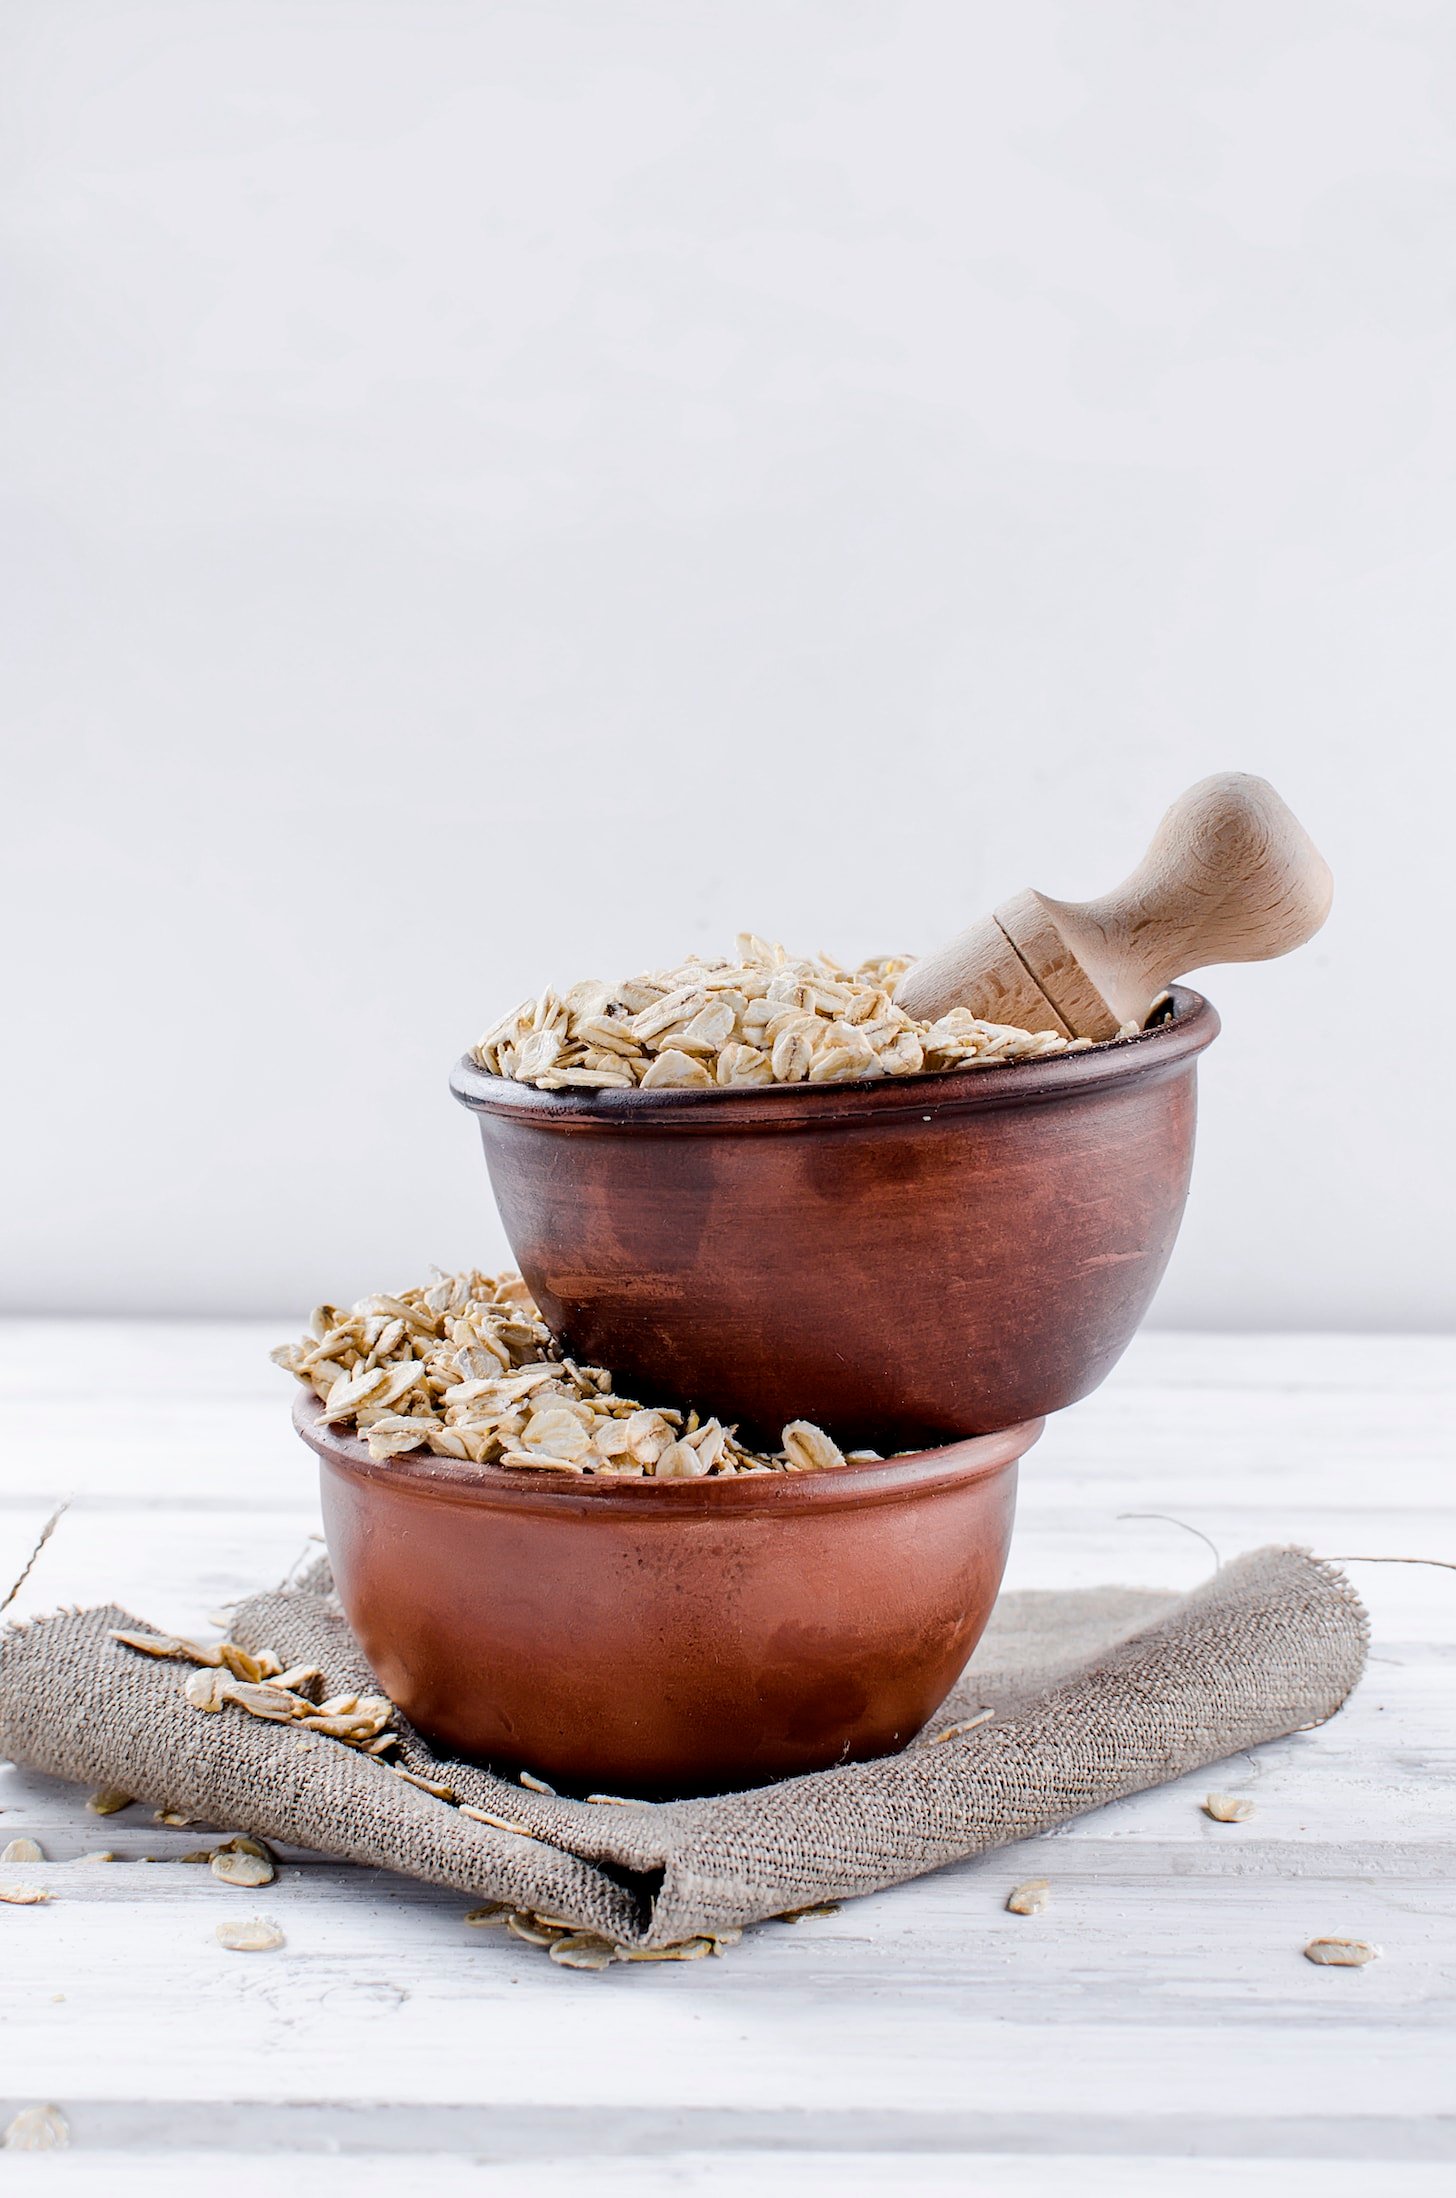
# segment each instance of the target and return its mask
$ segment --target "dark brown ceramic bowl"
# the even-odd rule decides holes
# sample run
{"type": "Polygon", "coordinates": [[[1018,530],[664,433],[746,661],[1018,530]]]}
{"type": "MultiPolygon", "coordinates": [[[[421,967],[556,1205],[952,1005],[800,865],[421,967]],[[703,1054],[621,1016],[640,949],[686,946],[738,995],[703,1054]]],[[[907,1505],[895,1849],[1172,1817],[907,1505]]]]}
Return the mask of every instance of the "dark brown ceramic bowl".
{"type": "Polygon", "coordinates": [[[1194,1139],[1196,1057],[1220,1029],[1215,1009],[1196,993],[1175,987],[1171,1018],[1132,1039],[1037,1061],[876,1082],[710,1092],[545,1092],[458,1064],[451,1089],[477,1115],[495,1195],[519,1266],[552,1329],[572,1356],[613,1369],[623,1389],[651,1401],[693,1402],[776,1444],[783,1422],[801,1416],[823,1425],[846,1447],[910,1449],[1013,1425],[1062,1408],[1097,1386],[1121,1355],[1147,1308],[1174,1244],[1188,1187],[1194,1139]]]}
{"type": "Polygon", "coordinates": [[[904,1745],[946,1697],[980,1636],[998,1591],[1013,1523],[1017,1460],[1041,1433],[1039,1422],[912,1457],[815,1473],[664,1482],[559,1476],[465,1465],[419,1452],[376,1465],[360,1438],[320,1424],[321,1405],[305,1392],[294,1406],[297,1429],[319,1456],[326,1540],[342,1605],[382,1686],[424,1732],[453,1751],[579,1789],[640,1797],[723,1790],[890,1752],[904,1745]]]}

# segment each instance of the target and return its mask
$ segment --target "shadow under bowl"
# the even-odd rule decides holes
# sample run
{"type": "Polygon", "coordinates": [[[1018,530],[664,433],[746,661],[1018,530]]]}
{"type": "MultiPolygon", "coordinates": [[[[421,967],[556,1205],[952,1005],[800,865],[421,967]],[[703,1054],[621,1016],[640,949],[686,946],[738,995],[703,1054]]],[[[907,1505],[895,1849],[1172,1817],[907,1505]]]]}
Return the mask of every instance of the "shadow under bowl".
{"type": "Polygon", "coordinates": [[[714,1412],[770,1448],[790,1418],[814,1420],[845,1446],[903,1450],[1011,1426],[1062,1408],[1100,1384],[1131,1340],[1162,1276],[1181,1220],[1193,1160],[1196,1058],[1219,1032],[1216,1010],[1196,992],[1174,987],[1169,1018],[1131,1039],[1038,1060],[891,1080],[720,1091],[544,1091],[458,1063],[451,1090],[477,1117],[494,1192],[517,1263],[560,1347],[578,1360],[611,1368],[622,1391],[714,1412]]]}
{"type": "Polygon", "coordinates": [[[320,1459],[325,1536],[342,1607],[383,1689],[431,1740],[451,1752],[505,1769],[528,1769],[564,1787],[644,1798],[722,1791],[890,1753],[905,1745],[945,1699],[978,1642],[999,1590],[1012,1528],[1018,1460],[1042,1432],[1039,1421],[922,1454],[826,1471],[663,1482],[551,1475],[462,1464],[421,1452],[375,1464],[361,1438],[321,1423],[322,1404],[306,1391],[295,1401],[295,1426],[320,1459]]]}

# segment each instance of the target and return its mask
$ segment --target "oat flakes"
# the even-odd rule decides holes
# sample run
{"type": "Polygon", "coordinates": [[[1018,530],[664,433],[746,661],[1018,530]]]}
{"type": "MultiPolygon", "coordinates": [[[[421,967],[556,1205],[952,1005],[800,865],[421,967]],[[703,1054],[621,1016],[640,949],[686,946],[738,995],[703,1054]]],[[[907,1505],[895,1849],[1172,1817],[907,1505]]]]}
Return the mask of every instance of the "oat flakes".
{"type": "Polygon", "coordinates": [[[41,2151],[67,2148],[70,2142],[69,2127],[65,2117],[58,2106],[48,2103],[22,2108],[7,2125],[0,2140],[0,2147],[17,2151],[41,2151]]]}
{"type": "Polygon", "coordinates": [[[1307,1959],[1316,1965],[1331,1966],[1362,1967],[1379,1957],[1380,1949],[1369,1942],[1354,1939],[1323,1937],[1310,1941],[1303,1950],[1307,1959]]]}
{"type": "Polygon", "coordinates": [[[110,1815],[132,1806],[134,1797],[116,1788],[106,1788],[92,1794],[85,1805],[89,1812],[102,1816],[110,1815]]]}
{"type": "Polygon", "coordinates": [[[215,1936],[219,1944],[226,1949],[249,1953],[276,1950],[286,1943],[284,1933],[276,1923],[264,1918],[256,1918],[243,1921],[222,1922],[216,1927],[215,1936]]]}
{"type": "MultiPolygon", "coordinates": [[[[308,1335],[271,1353],[275,1362],[315,1391],[330,1425],[352,1425],[378,1461],[421,1449],[460,1461],[574,1477],[585,1474],[684,1480],[759,1472],[817,1472],[875,1459],[876,1452],[860,1450],[847,1459],[827,1433],[806,1420],[788,1423],[779,1453],[754,1452],[738,1441],[735,1428],[692,1411],[645,1405],[616,1393],[610,1372],[562,1357],[519,1276],[490,1277],[468,1270],[421,1288],[363,1298],[347,1310],[330,1304],[315,1308],[308,1335]]],[[[154,1656],[187,1658],[202,1667],[189,1684],[189,1696],[200,1709],[240,1700],[262,1716],[264,1689],[296,1692],[299,1674],[281,1672],[276,1656],[255,1656],[244,1671],[233,1643],[204,1648],[180,1638],[119,1634],[118,1638],[154,1656]]]]}
{"type": "Polygon", "coordinates": [[[1234,1823],[1246,1821],[1255,1814],[1255,1803],[1246,1796],[1234,1796],[1211,1792],[1203,1802],[1203,1810],[1212,1820],[1222,1823],[1234,1823]]]}
{"type": "Polygon", "coordinates": [[[209,1858],[211,1874],[221,1882],[233,1887],[253,1889],[273,1882],[275,1873],[272,1863],[264,1857],[244,1851],[220,1849],[209,1858]]]}
{"type": "Polygon", "coordinates": [[[471,1052],[474,1063],[488,1072],[549,1090],[729,1090],[762,1085],[850,1081],[986,1066],[1084,1048],[1089,1042],[987,1022],[958,1007],[933,1022],[914,1019],[894,1003],[894,990],[910,959],[884,956],[847,969],[827,957],[796,958],[750,933],[739,935],[734,958],[690,959],[672,969],[649,972],[614,986],[593,979],[525,1001],[485,1032],[471,1052]]]}

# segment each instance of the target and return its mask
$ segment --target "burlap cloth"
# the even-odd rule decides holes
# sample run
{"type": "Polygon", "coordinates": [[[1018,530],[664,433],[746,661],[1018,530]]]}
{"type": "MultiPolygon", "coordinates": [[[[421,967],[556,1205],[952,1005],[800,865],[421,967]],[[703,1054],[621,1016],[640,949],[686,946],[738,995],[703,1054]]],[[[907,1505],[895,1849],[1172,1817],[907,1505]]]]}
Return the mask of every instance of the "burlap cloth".
{"type": "MultiPolygon", "coordinates": [[[[1234,1753],[1330,1718],[1359,1680],[1368,1627],[1357,1595],[1338,1571],[1293,1548],[1268,1548],[1240,1557],[1185,1596],[1121,1589],[1004,1595],[966,1676],[924,1735],[899,1756],[710,1799],[622,1808],[539,1795],[472,1765],[439,1759],[407,1728],[401,1759],[469,1803],[529,1827],[529,1835],[482,1825],[339,1741],[228,1708],[210,1715],[192,1709],[182,1691],[191,1667],[139,1655],[109,1637],[140,1622],[115,1607],[62,1613],[0,1632],[0,1754],[70,1780],[113,1787],[190,1816],[562,1917],[623,1943],[649,1947],[820,1901],[868,1893],[1021,1838],[1234,1753]],[[986,1705],[994,1718],[946,1741],[932,1735],[986,1705]]],[[[299,1584],[239,1604],[230,1632],[241,1645],[324,1667],[330,1691],[378,1691],[319,1565],[299,1584]]]]}

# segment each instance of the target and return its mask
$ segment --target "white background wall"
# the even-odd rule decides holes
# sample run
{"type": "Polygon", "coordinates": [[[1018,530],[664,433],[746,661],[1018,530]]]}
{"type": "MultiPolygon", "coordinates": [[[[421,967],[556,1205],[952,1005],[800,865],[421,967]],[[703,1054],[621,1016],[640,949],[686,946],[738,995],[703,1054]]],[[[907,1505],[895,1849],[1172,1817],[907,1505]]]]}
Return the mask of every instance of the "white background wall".
{"type": "Polygon", "coordinates": [[[1195,1197],[1157,1317],[1212,1326],[1435,1325],[1451,1317],[1453,463],[1456,459],[1456,14],[1440,0],[783,0],[13,0],[1,10],[7,615],[3,872],[11,980],[0,1132],[7,1170],[3,1292],[11,1306],[277,1311],[502,1254],[472,1127],[445,1093],[449,1062],[495,1013],[548,978],[617,974],[754,929],[840,954],[929,945],[1025,883],[1078,896],[1120,876],[1179,787],[1224,766],[1266,772],[1304,818],[1337,871],[1336,914],[1299,958],[1210,978],[1226,1031],[1207,1063],[1195,1197]]]}

